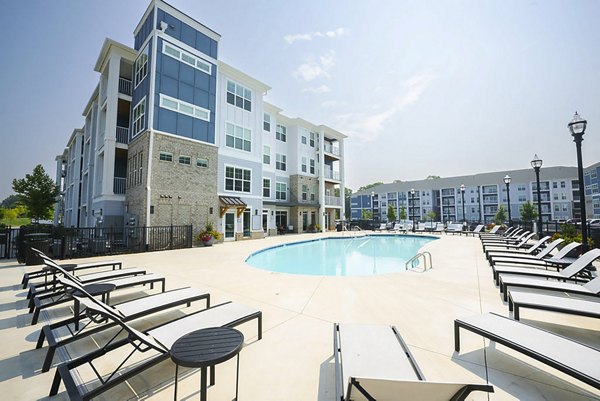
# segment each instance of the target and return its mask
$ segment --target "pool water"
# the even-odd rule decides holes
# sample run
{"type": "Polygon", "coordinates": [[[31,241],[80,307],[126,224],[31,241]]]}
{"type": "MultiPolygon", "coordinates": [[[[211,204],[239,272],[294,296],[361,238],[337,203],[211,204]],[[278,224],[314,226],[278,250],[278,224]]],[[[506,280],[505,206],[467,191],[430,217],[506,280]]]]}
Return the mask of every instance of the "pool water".
{"type": "Polygon", "coordinates": [[[378,235],[348,238],[330,238],[287,244],[262,250],[251,255],[245,262],[254,267],[275,272],[309,275],[338,276],[359,276],[374,275],[405,271],[405,263],[418,253],[419,249],[436,238],[424,236],[378,235]]]}

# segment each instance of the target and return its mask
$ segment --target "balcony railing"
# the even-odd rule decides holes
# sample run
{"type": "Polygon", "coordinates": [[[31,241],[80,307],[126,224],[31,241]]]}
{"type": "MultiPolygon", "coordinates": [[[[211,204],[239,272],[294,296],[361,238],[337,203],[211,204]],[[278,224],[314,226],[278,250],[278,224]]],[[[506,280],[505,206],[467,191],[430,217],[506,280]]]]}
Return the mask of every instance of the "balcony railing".
{"type": "Polygon", "coordinates": [[[130,96],[132,95],[132,81],[124,78],[119,77],[118,89],[119,93],[121,93],[130,96]]]}
{"type": "Polygon", "coordinates": [[[117,143],[128,144],[129,129],[130,128],[126,127],[117,126],[116,129],[116,141],[117,143]]]}
{"type": "Polygon", "coordinates": [[[338,180],[338,182],[341,178],[340,177],[340,171],[326,170],[324,172],[324,177],[328,179],[338,180]]]}
{"type": "Polygon", "coordinates": [[[324,144],[324,148],[325,152],[333,154],[338,156],[340,155],[340,151],[339,147],[335,146],[332,145],[332,144],[325,142],[324,144]]]}
{"type": "Polygon", "coordinates": [[[125,194],[126,192],[126,178],[118,177],[114,177],[113,188],[114,195],[115,194],[125,194]]]}
{"type": "Polygon", "coordinates": [[[331,196],[327,196],[326,194],[325,199],[325,203],[326,205],[337,206],[341,206],[341,197],[331,196]]]}

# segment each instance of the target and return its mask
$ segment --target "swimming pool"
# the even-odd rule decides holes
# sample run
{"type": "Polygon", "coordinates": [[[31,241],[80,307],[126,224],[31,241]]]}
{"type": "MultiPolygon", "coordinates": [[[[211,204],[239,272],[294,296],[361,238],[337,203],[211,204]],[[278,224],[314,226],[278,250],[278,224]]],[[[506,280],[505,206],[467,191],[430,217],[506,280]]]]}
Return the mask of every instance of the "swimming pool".
{"type": "Polygon", "coordinates": [[[377,235],[349,238],[327,238],[281,245],[256,252],[246,259],[247,263],[253,267],[276,272],[309,275],[340,276],[357,276],[374,275],[405,271],[405,263],[416,254],[421,247],[437,238],[424,236],[377,235]]]}

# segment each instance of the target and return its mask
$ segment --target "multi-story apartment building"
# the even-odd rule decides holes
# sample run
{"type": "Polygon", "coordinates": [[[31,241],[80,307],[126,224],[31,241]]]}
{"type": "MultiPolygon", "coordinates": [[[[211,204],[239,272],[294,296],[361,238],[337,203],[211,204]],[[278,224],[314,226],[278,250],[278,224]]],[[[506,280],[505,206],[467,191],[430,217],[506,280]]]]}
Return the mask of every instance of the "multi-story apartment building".
{"type": "Polygon", "coordinates": [[[62,155],[57,157],[57,181],[62,182],[63,196],[54,218],[67,226],[120,226],[127,224],[152,226],[192,224],[197,232],[207,223],[214,223],[227,240],[261,237],[283,231],[303,232],[318,225],[324,230],[333,227],[335,219],[344,216],[343,140],[346,136],[329,127],[284,115],[281,109],[263,100],[270,86],[217,59],[220,35],[161,0],[152,0],[134,31],[134,49],[107,39],[96,64],[100,81],[84,110],[85,126],[74,131],[62,155]]]}
{"type": "Polygon", "coordinates": [[[599,190],[600,182],[600,162],[590,166],[584,170],[584,178],[586,202],[586,213],[589,218],[600,219],[600,188],[599,190]]]}
{"type": "MultiPolygon", "coordinates": [[[[512,219],[519,220],[521,207],[527,200],[537,206],[537,186],[535,172],[531,169],[475,174],[474,175],[382,184],[354,194],[351,199],[351,219],[360,219],[364,210],[373,212],[376,220],[387,221],[387,211],[390,204],[394,208],[398,217],[403,207],[408,219],[423,220],[428,212],[435,211],[437,221],[450,222],[448,221],[492,222],[500,204],[507,210],[509,197],[512,219]],[[504,177],[508,174],[511,178],[508,197],[504,177]],[[463,207],[463,195],[461,185],[465,186],[463,207]],[[411,189],[415,190],[413,196],[411,189]]],[[[547,167],[540,170],[540,193],[543,221],[567,219],[580,216],[579,193],[576,167],[547,167]]],[[[586,169],[586,204],[598,203],[598,196],[591,201],[594,189],[598,195],[597,183],[595,188],[591,176],[597,177],[600,163],[586,169]]],[[[595,213],[596,208],[592,214],[586,209],[588,218],[595,213]]]]}

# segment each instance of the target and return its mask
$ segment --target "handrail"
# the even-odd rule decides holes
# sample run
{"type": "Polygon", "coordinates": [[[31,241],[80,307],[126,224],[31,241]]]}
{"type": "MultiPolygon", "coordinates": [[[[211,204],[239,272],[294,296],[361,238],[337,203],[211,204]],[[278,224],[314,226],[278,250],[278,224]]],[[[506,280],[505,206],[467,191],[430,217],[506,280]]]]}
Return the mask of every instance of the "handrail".
{"type": "Polygon", "coordinates": [[[423,252],[418,253],[405,263],[405,270],[408,270],[409,266],[409,264],[412,264],[421,257],[423,257],[424,268],[423,272],[427,270],[427,255],[429,258],[429,269],[433,268],[432,263],[432,257],[430,253],[431,252],[425,251],[423,252]]]}

